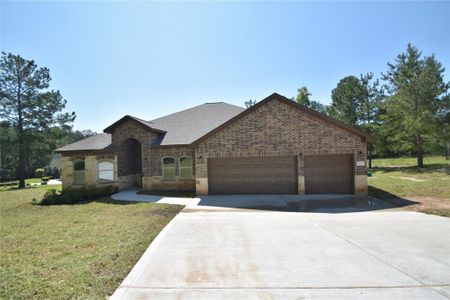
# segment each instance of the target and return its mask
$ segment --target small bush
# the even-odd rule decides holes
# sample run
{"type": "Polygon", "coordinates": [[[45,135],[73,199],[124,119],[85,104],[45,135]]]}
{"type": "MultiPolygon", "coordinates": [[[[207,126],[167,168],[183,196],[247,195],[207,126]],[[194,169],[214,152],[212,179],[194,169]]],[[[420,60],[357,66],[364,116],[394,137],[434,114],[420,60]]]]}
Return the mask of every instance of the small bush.
{"type": "Polygon", "coordinates": [[[13,181],[11,182],[6,182],[0,183],[0,187],[7,187],[18,186],[19,181],[18,183],[18,181],[13,181]]]}
{"type": "Polygon", "coordinates": [[[45,169],[43,168],[39,168],[35,170],[35,176],[39,178],[42,178],[45,174],[45,169]]]}
{"type": "Polygon", "coordinates": [[[41,180],[42,182],[46,182],[50,180],[51,179],[53,178],[50,176],[46,176],[48,177],[42,177],[41,180]]]}
{"type": "Polygon", "coordinates": [[[32,202],[34,203],[42,205],[72,204],[80,202],[92,200],[103,197],[108,196],[117,191],[117,188],[110,186],[99,188],[91,187],[75,189],[67,189],[60,193],[53,189],[48,190],[44,195],[41,201],[32,202]]]}

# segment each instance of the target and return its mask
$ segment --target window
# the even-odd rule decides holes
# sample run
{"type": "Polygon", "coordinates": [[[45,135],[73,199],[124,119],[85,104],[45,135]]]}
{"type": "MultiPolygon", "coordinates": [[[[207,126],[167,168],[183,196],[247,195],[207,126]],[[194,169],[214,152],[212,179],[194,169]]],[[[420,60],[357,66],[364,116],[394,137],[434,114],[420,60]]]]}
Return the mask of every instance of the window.
{"type": "Polygon", "coordinates": [[[163,159],[163,178],[166,179],[175,179],[175,159],[170,157],[168,157],[163,159]]]}
{"type": "Polygon", "coordinates": [[[84,184],[85,178],[85,164],[84,160],[78,160],[74,161],[74,183],[77,184],[84,184]]]}
{"type": "Polygon", "coordinates": [[[103,161],[98,163],[98,179],[101,181],[114,181],[114,167],[112,162],[108,161],[103,161]]]}
{"type": "Polygon", "coordinates": [[[184,157],[180,158],[179,170],[180,174],[180,179],[191,179],[193,174],[192,173],[192,158],[190,157],[184,157]]]}

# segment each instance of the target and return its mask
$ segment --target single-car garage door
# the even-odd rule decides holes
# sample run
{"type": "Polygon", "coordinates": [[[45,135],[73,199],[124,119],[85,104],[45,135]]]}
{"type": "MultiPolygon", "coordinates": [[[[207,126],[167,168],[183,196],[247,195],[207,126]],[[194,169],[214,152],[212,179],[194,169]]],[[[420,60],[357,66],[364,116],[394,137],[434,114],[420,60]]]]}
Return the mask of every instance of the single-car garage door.
{"type": "Polygon", "coordinates": [[[295,156],[276,156],[272,157],[251,157],[229,158],[212,158],[208,159],[208,186],[210,194],[297,194],[297,165],[295,156]]]}
{"type": "Polygon", "coordinates": [[[305,190],[306,194],[319,194],[326,193],[349,194],[354,194],[353,181],[353,155],[349,154],[344,155],[340,154],[338,155],[321,155],[305,156],[304,161],[305,185],[305,190]]]}

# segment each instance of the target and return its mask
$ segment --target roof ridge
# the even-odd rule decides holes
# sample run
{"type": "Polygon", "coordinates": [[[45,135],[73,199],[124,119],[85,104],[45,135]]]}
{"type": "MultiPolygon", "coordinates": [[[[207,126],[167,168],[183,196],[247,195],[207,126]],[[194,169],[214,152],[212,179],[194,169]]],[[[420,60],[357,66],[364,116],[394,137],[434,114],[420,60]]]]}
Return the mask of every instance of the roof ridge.
{"type": "Polygon", "coordinates": [[[184,112],[193,110],[202,106],[209,104],[213,104],[222,103],[231,106],[244,109],[245,108],[236,105],[230,104],[222,101],[220,102],[208,103],[208,102],[198,105],[185,109],[172,113],[156,118],[148,121],[147,122],[154,124],[153,122],[170,116],[184,112]]]}
{"type": "Polygon", "coordinates": [[[219,126],[213,129],[196,140],[191,143],[194,145],[198,144],[201,141],[225,127],[231,124],[237,120],[250,113],[263,105],[268,102],[274,100],[278,100],[293,106],[304,111],[317,118],[319,118],[330,123],[335,126],[353,133],[354,134],[363,137],[370,142],[374,138],[369,134],[365,132],[360,129],[353,126],[347,125],[331,117],[325,115],[319,112],[298,103],[278,93],[275,92],[261,100],[254,105],[246,109],[225,122],[219,126]]]}

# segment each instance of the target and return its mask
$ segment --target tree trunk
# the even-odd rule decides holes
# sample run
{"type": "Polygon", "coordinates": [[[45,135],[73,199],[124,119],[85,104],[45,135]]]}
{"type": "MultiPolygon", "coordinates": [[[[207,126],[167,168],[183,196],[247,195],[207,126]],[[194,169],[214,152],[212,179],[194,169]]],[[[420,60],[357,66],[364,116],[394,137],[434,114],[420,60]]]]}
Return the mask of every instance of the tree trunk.
{"type": "Polygon", "coordinates": [[[369,165],[369,169],[373,168],[372,167],[372,144],[368,144],[368,148],[369,152],[368,150],[369,165]]]}
{"type": "Polygon", "coordinates": [[[421,137],[418,133],[416,136],[417,154],[417,165],[419,168],[423,168],[424,167],[423,160],[423,147],[421,137]]]}
{"type": "Polygon", "coordinates": [[[23,128],[20,128],[19,131],[18,135],[19,139],[19,161],[18,170],[19,188],[25,188],[25,156],[24,137],[23,128]]]}
{"type": "Polygon", "coordinates": [[[450,141],[447,142],[446,156],[446,160],[449,160],[450,148],[450,141]]]}
{"type": "Polygon", "coordinates": [[[17,92],[18,114],[18,125],[17,125],[19,145],[19,160],[18,171],[19,187],[20,189],[25,188],[25,149],[23,124],[21,91],[21,87],[20,72],[18,72],[18,88],[17,92]]]}

